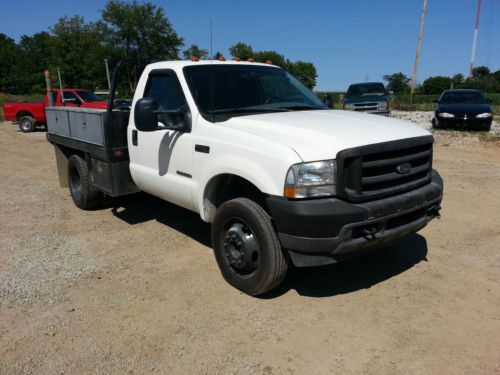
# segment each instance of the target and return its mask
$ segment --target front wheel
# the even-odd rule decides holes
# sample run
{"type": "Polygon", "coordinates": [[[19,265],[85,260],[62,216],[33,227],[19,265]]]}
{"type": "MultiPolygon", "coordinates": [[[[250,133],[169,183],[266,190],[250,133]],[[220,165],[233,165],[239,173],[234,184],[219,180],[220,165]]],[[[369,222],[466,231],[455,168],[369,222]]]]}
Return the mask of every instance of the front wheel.
{"type": "Polygon", "coordinates": [[[217,262],[223,276],[228,283],[249,295],[259,295],[267,292],[278,286],[285,278],[288,267],[288,259],[281,246],[269,216],[261,206],[246,198],[238,198],[226,202],[217,209],[212,229],[212,240],[214,252],[217,262]]]}

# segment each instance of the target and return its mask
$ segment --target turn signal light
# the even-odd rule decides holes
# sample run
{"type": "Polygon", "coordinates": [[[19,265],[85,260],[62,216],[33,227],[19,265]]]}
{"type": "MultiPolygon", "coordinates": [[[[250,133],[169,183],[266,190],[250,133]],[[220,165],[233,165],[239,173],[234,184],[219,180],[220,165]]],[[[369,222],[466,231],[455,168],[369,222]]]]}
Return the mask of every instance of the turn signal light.
{"type": "Polygon", "coordinates": [[[295,198],[296,194],[296,190],[295,188],[286,186],[284,189],[284,196],[287,198],[291,198],[291,199],[295,198]]]}

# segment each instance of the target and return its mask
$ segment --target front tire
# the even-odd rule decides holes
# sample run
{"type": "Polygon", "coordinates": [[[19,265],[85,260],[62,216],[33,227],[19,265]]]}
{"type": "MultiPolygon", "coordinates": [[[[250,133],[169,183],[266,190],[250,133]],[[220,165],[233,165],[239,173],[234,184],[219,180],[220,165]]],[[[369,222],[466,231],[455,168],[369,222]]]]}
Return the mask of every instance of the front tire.
{"type": "Polygon", "coordinates": [[[81,209],[85,210],[97,207],[100,201],[101,193],[95,187],[90,174],[87,164],[84,159],[77,155],[72,155],[68,161],[68,183],[71,196],[75,205],[81,209]]]}
{"type": "Polygon", "coordinates": [[[29,116],[22,116],[19,120],[19,127],[20,131],[26,133],[33,132],[36,128],[36,121],[33,117],[29,116]]]}
{"type": "Polygon", "coordinates": [[[225,280],[231,285],[247,294],[255,296],[268,292],[278,286],[285,278],[288,267],[288,259],[281,246],[269,216],[264,209],[254,202],[246,198],[238,198],[226,202],[217,209],[212,228],[212,240],[214,252],[218,265],[225,280]]]}

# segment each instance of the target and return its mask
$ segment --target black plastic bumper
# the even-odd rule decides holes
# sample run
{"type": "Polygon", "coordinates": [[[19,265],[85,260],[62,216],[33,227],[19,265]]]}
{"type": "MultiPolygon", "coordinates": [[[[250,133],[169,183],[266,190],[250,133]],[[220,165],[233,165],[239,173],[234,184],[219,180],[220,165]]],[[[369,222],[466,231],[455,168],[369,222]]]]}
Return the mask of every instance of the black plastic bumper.
{"type": "Polygon", "coordinates": [[[449,119],[443,118],[438,118],[438,126],[445,128],[454,128],[458,129],[462,128],[467,129],[479,129],[491,126],[492,122],[492,118],[491,117],[487,119],[476,119],[472,118],[468,119],[454,118],[449,119]]]}
{"type": "Polygon", "coordinates": [[[431,183],[411,191],[395,196],[368,202],[354,204],[335,198],[329,198],[313,200],[292,201],[280,198],[269,197],[267,203],[274,220],[282,246],[289,250],[294,263],[298,266],[306,266],[333,263],[389,244],[395,240],[414,233],[423,228],[429,221],[438,216],[443,192],[443,180],[434,170],[431,183]]]}

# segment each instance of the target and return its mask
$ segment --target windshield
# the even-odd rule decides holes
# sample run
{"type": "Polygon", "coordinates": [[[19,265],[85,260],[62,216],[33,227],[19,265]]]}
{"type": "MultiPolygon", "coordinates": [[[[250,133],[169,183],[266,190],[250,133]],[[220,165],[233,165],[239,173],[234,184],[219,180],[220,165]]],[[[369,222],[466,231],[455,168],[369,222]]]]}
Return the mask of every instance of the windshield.
{"type": "Polygon", "coordinates": [[[353,85],[349,87],[346,97],[372,96],[383,96],[387,95],[385,88],[383,84],[367,84],[365,85],[353,85]]]}
{"type": "Polygon", "coordinates": [[[87,102],[91,102],[102,101],[102,99],[92,92],[91,91],[83,90],[78,90],[77,93],[83,101],[87,102]]]}
{"type": "Polygon", "coordinates": [[[473,92],[452,92],[444,93],[439,103],[448,104],[474,104],[485,103],[486,101],[481,93],[472,91],[473,92]]]}
{"type": "Polygon", "coordinates": [[[184,67],[185,76],[194,99],[201,113],[213,121],[223,121],[230,117],[260,113],[299,110],[305,110],[328,109],[325,105],[305,86],[287,72],[279,68],[262,66],[236,65],[201,65],[184,67]]]}

